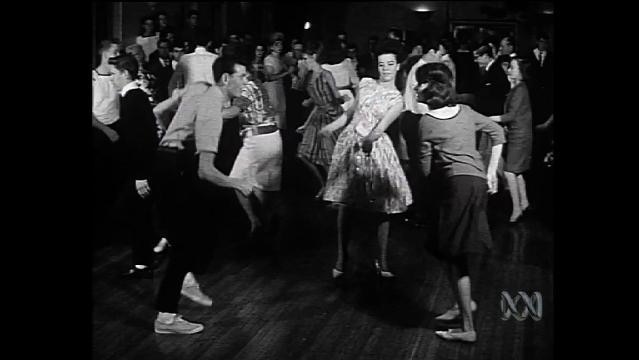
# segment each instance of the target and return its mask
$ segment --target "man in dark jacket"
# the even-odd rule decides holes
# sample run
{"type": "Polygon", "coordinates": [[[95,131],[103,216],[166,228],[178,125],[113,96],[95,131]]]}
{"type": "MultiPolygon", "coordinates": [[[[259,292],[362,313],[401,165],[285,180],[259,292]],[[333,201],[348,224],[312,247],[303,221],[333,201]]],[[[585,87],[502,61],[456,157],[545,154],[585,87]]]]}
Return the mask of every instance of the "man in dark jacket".
{"type": "MultiPolygon", "coordinates": [[[[503,113],[506,96],[510,89],[510,84],[502,67],[496,60],[491,47],[485,44],[475,51],[475,60],[478,64],[480,68],[480,76],[479,87],[476,94],[477,105],[476,110],[484,116],[488,116],[499,115],[503,113]]],[[[489,138],[481,133],[478,133],[477,143],[478,149],[484,160],[485,165],[487,166],[490,156],[492,145],[489,138]]]]}
{"type": "Polygon", "coordinates": [[[121,96],[120,103],[120,119],[122,131],[120,135],[123,142],[126,160],[126,179],[122,190],[122,194],[131,228],[133,267],[122,275],[127,278],[151,278],[152,248],[158,239],[153,228],[151,187],[149,181],[153,167],[158,141],[156,130],[156,120],[146,93],[138,86],[136,80],[138,73],[138,61],[131,55],[125,55],[111,59],[109,63],[115,66],[113,81],[121,96]]]}

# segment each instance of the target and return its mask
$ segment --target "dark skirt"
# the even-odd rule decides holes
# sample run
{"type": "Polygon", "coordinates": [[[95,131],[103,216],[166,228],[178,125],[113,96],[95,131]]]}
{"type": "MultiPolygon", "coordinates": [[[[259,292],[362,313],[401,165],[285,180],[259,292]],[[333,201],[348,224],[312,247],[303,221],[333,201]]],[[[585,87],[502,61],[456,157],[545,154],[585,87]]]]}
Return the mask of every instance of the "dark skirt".
{"type": "Polygon", "coordinates": [[[505,159],[504,166],[504,171],[517,174],[523,173],[529,169],[531,164],[533,144],[532,133],[524,134],[517,134],[507,133],[507,142],[504,146],[505,159]]]}
{"type": "Polygon", "coordinates": [[[477,176],[459,175],[443,179],[443,185],[438,226],[438,249],[441,256],[447,258],[455,258],[461,255],[483,253],[492,248],[492,240],[486,214],[486,208],[488,196],[488,189],[486,180],[477,176]]]}

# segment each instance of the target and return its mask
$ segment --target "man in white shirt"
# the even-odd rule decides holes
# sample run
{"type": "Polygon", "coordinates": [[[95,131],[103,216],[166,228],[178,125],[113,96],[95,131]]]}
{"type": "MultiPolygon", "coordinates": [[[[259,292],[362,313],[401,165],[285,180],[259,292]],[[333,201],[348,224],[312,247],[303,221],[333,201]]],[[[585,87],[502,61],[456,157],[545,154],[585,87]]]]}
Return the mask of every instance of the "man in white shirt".
{"type": "Polygon", "coordinates": [[[189,84],[202,81],[210,84],[214,84],[212,66],[218,56],[206,50],[205,46],[207,41],[202,36],[197,42],[197,47],[193,53],[182,55],[169,83],[168,93],[171,94],[175,88],[183,88],[189,84]]]}
{"type": "Polygon", "coordinates": [[[106,40],[101,42],[101,45],[98,51],[101,57],[100,65],[92,72],[93,107],[92,108],[92,126],[101,131],[108,137],[111,142],[116,142],[119,137],[117,131],[114,129],[119,118],[119,100],[118,93],[112,81],[112,65],[108,65],[109,58],[116,56],[120,45],[114,41],[106,40]]]}

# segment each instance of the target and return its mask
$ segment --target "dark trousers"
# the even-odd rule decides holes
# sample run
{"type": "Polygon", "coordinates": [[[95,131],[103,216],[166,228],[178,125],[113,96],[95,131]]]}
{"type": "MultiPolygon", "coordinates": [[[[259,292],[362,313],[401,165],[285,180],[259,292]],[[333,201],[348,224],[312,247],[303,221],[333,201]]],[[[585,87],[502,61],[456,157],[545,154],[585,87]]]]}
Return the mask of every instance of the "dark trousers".
{"type": "MultiPolygon", "coordinates": [[[[124,184],[121,195],[123,198],[124,207],[121,209],[126,212],[127,225],[130,230],[130,240],[132,252],[132,261],[134,265],[144,265],[151,266],[153,259],[153,254],[152,249],[158,239],[158,235],[153,222],[153,213],[152,211],[154,198],[154,194],[144,199],[139,196],[135,187],[135,179],[130,179],[124,184]]],[[[156,189],[151,189],[152,194],[156,189]]]]}
{"type": "Polygon", "coordinates": [[[213,252],[216,227],[215,217],[211,210],[216,204],[216,198],[219,193],[218,187],[197,178],[198,158],[194,153],[192,146],[187,146],[187,150],[178,151],[173,149],[159,148],[157,154],[156,169],[152,185],[157,190],[156,194],[161,221],[165,224],[168,238],[171,243],[168,262],[165,274],[161,281],[156,300],[156,309],[161,312],[177,313],[177,309],[182,285],[186,273],[191,272],[201,274],[205,271],[213,252]]]}

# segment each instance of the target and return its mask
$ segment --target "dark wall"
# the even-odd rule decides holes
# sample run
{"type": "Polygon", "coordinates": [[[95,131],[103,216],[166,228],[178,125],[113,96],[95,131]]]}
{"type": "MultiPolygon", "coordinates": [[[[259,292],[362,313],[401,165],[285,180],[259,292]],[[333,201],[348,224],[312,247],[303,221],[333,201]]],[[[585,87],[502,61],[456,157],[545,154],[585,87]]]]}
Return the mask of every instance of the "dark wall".
{"type": "MultiPolygon", "coordinates": [[[[122,39],[126,46],[134,42],[139,30],[139,22],[142,17],[151,13],[151,4],[167,11],[172,25],[182,27],[188,8],[197,7],[201,12],[201,23],[211,27],[213,39],[218,40],[232,32],[236,33],[249,32],[258,38],[265,38],[273,31],[285,32],[288,41],[292,38],[327,38],[342,30],[346,31],[351,42],[355,42],[362,51],[366,47],[368,36],[375,35],[382,38],[390,27],[396,27],[415,37],[426,37],[434,40],[450,32],[450,23],[468,20],[489,24],[505,22],[515,24],[517,31],[517,42],[520,48],[529,50],[534,44],[534,36],[541,31],[548,33],[554,39],[554,16],[542,13],[554,7],[550,2],[480,1],[421,1],[339,2],[192,2],[188,3],[172,2],[161,3],[131,2],[122,2],[122,39]],[[421,13],[414,10],[421,6],[428,8],[431,13],[421,13]],[[303,30],[303,24],[309,20],[312,25],[311,30],[303,30]]],[[[113,13],[108,11],[106,3],[98,3],[96,10],[96,19],[99,24],[102,17],[111,18],[113,13]]]]}

